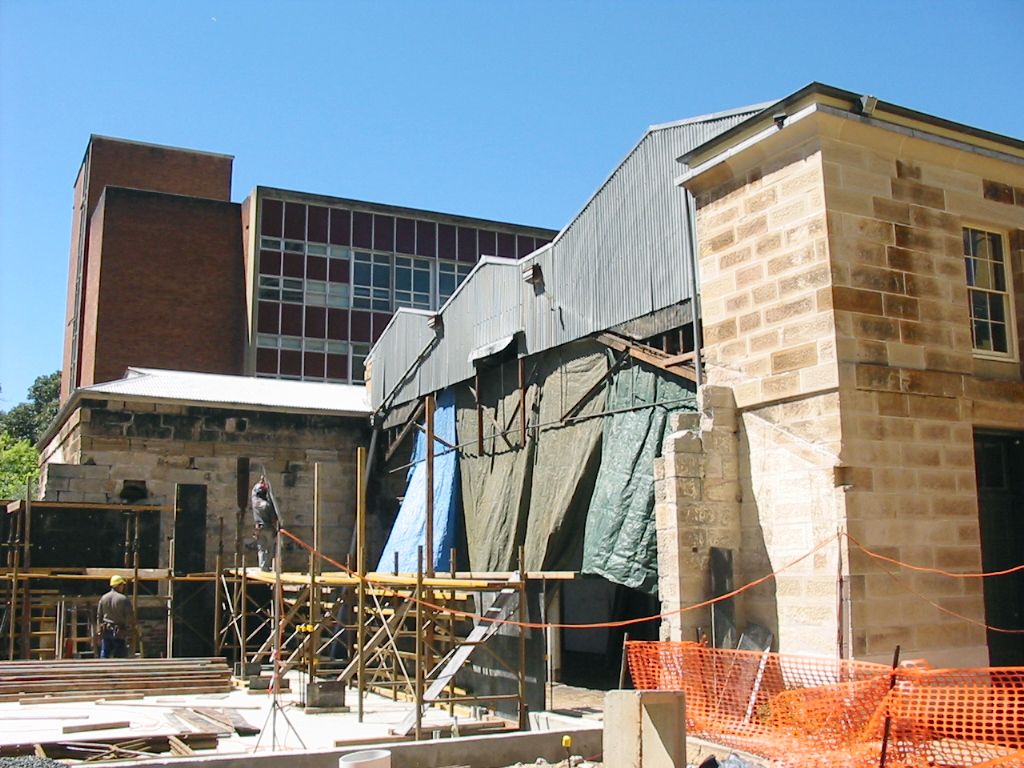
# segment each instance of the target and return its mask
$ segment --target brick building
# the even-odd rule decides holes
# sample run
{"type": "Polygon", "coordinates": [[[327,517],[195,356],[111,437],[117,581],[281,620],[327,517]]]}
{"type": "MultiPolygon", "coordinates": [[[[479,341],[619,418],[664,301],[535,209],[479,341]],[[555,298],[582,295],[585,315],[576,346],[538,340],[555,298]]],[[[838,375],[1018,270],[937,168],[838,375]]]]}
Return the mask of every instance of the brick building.
{"type": "Polygon", "coordinates": [[[398,306],[437,309],[483,255],[519,258],[548,242],[556,234],[550,230],[257,186],[241,204],[231,203],[231,156],[92,136],[75,184],[62,389],[62,402],[76,388],[119,378],[129,366],[347,383],[362,381],[362,360],[398,306]]]}

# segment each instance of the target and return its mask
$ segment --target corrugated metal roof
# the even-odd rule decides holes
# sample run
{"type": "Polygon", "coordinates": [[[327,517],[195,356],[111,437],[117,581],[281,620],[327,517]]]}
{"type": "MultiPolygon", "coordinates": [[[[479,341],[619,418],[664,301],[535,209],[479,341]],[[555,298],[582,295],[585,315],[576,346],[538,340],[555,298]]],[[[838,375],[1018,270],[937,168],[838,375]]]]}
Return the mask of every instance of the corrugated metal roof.
{"type": "Polygon", "coordinates": [[[123,379],[82,387],[74,394],[80,398],[101,395],[108,398],[171,400],[177,402],[283,410],[340,415],[365,416],[371,412],[366,388],[362,386],[317,382],[280,380],[264,378],[131,367],[123,379]]]}
{"type": "Polygon", "coordinates": [[[430,327],[424,314],[399,310],[372,350],[371,401],[376,408],[384,402],[401,403],[472,377],[474,370],[470,360],[471,351],[519,333],[521,354],[534,354],[691,299],[691,267],[686,234],[688,224],[684,195],[675,183],[679,156],[763,109],[762,105],[651,127],[553,242],[520,260],[484,259],[439,312],[443,321],[430,327]],[[521,270],[530,264],[541,267],[542,289],[524,281],[521,270]]]}

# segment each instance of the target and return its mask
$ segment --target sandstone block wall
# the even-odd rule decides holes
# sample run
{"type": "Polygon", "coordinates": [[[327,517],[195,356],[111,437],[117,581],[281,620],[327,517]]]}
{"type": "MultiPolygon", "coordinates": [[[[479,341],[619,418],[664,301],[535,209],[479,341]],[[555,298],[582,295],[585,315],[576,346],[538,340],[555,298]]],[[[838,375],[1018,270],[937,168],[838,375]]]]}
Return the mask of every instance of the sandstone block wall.
{"type": "Polygon", "coordinates": [[[839,561],[842,546],[835,539],[844,517],[844,499],[834,482],[841,442],[831,269],[820,142],[810,138],[751,171],[749,175],[698,196],[699,261],[707,380],[732,390],[740,411],[737,416],[740,546],[736,556],[737,584],[750,582],[787,567],[783,573],[742,595],[738,616],[771,629],[781,651],[836,653],[838,641],[839,561]],[[792,562],[829,538],[833,543],[789,568],[792,562]]]}
{"type": "MultiPolygon", "coordinates": [[[[982,565],[973,442],[975,428],[1024,430],[1024,397],[1019,360],[991,360],[973,353],[962,237],[963,226],[979,227],[1009,234],[1018,318],[1024,305],[1020,229],[1024,227],[1024,208],[998,191],[1024,183],[1024,170],[1012,164],[861,126],[822,140],[834,288],[836,339],[840,367],[844,472],[849,481],[846,513],[850,533],[866,546],[894,559],[952,571],[978,571],[982,565]]],[[[985,629],[939,610],[948,609],[979,623],[985,619],[982,581],[941,577],[892,569],[852,546],[850,556],[854,595],[852,643],[857,656],[884,660],[897,643],[941,663],[986,664],[985,629]]]]}
{"type": "MultiPolygon", "coordinates": [[[[85,400],[43,452],[41,495],[44,500],[117,503],[125,480],[145,480],[149,496],[139,503],[165,504],[173,511],[175,484],[198,484],[207,486],[206,567],[212,570],[219,543],[220,520],[224,525],[224,551],[227,565],[233,560],[237,514],[236,469],[238,457],[249,457],[251,484],[265,468],[288,528],[307,541],[312,542],[314,465],[320,463],[321,501],[321,538],[326,554],[345,563],[354,525],[356,490],[356,447],[369,444],[365,422],[352,418],[233,411],[154,403],[131,403],[120,401],[85,400]]],[[[285,568],[306,570],[309,556],[289,542],[285,544],[285,568]]],[[[255,564],[255,551],[251,544],[252,514],[245,510],[241,529],[249,564],[255,564]]],[[[167,512],[162,522],[163,539],[173,532],[173,513],[167,512]]]]}
{"type": "MultiPolygon", "coordinates": [[[[863,120],[817,114],[730,158],[727,167],[687,181],[697,199],[700,274],[708,381],[732,388],[739,410],[743,563],[746,581],[776,569],[841,529],[877,552],[911,563],[954,571],[977,571],[981,564],[973,449],[974,429],[1024,430],[1024,392],[1021,382],[1019,319],[1016,358],[995,361],[973,353],[961,233],[964,225],[996,230],[1008,236],[1018,319],[1024,305],[1024,176],[1020,162],[863,120]]],[[[937,663],[982,664],[988,660],[983,628],[984,604],[980,582],[888,568],[856,547],[832,544],[777,580],[746,595],[743,610],[752,621],[776,614],[781,650],[843,651],[861,658],[888,659],[896,643],[937,663]]]]}
{"type": "MultiPolygon", "coordinates": [[[[663,639],[693,640],[697,627],[711,635],[710,608],[680,613],[680,607],[704,601],[710,596],[709,564],[711,547],[729,548],[738,554],[741,543],[740,518],[740,492],[736,412],[731,389],[705,386],[698,391],[701,414],[676,414],[671,417],[670,430],[663,443],[662,456],[655,460],[655,506],[659,567],[659,589],[664,613],[668,614],[662,625],[663,639]]],[[[740,614],[737,610],[737,622],[742,629],[740,614]]]]}

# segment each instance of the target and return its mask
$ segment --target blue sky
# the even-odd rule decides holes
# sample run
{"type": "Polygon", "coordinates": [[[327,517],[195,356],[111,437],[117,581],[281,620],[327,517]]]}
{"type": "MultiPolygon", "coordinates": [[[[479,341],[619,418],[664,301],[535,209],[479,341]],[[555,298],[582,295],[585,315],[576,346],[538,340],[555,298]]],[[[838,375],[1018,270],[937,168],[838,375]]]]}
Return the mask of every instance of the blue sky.
{"type": "Polygon", "coordinates": [[[559,228],[574,214],[649,125],[782,97],[814,79],[1020,139],[1024,135],[1018,64],[1024,9],[1022,0],[987,0],[983,2],[633,2],[575,1],[433,2],[59,2],[51,0],[0,0],[0,410],[22,401],[35,376],[60,368],[65,310],[72,187],[90,133],[234,154],[233,200],[260,184],[559,228]]]}

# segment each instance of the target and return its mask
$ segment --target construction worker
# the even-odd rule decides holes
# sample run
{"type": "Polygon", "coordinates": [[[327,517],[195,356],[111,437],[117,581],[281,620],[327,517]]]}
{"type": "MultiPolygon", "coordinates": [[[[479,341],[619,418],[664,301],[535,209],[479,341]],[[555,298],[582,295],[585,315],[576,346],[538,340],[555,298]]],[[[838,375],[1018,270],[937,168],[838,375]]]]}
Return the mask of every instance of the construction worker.
{"type": "Polygon", "coordinates": [[[135,618],[131,599],[124,594],[128,581],[122,576],[116,574],[110,578],[110,590],[100,598],[97,616],[100,634],[100,658],[123,658],[128,656],[128,640],[132,635],[135,624],[135,618]]]}
{"type": "Polygon", "coordinates": [[[269,485],[263,475],[252,489],[251,502],[254,519],[258,561],[259,569],[270,572],[279,524],[279,519],[271,497],[269,485]]]}

